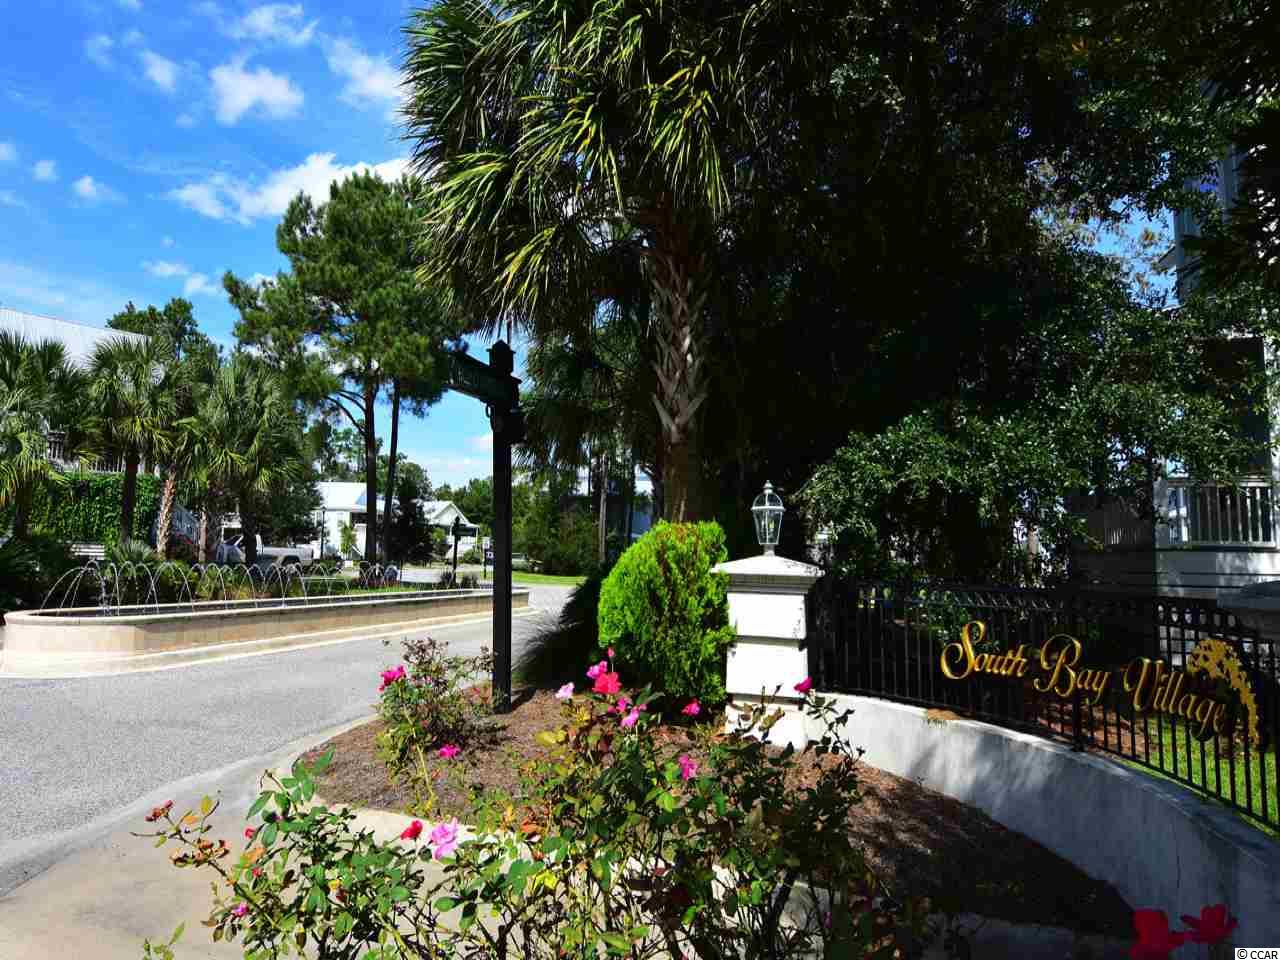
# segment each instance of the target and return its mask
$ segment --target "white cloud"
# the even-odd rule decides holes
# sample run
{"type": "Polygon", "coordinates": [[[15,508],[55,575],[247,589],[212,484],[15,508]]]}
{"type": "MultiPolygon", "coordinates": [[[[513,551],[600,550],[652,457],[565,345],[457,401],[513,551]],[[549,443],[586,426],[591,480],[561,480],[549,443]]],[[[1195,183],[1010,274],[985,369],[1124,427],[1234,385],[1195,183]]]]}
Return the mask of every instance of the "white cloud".
{"type": "Polygon", "coordinates": [[[201,183],[188,184],[171,193],[181,204],[207,217],[247,224],[258,218],[283,214],[291,201],[299,192],[307,193],[317,203],[327,202],[331,184],[358,172],[374,172],[385,180],[398,179],[408,167],[408,158],[397,158],[375,165],[360,162],[349,166],[334,164],[334,153],[311,154],[301,165],[276,171],[259,184],[252,184],[223,175],[217,175],[201,183]]]}
{"type": "Polygon", "coordinates": [[[165,235],[161,240],[161,245],[166,248],[172,248],[174,245],[174,241],[172,237],[165,235]]]}
{"type": "Polygon", "coordinates": [[[286,117],[296,112],[303,102],[303,95],[285,75],[275,73],[261,66],[252,71],[245,69],[245,58],[241,57],[214,68],[210,73],[214,91],[217,120],[224,125],[233,125],[249,110],[260,104],[272,117],[286,117]]]}
{"type": "Polygon", "coordinates": [[[55,161],[46,159],[35,163],[33,167],[33,176],[37,181],[46,182],[55,182],[58,178],[55,161]]]}
{"type": "Polygon", "coordinates": [[[270,3],[255,8],[244,16],[223,28],[229,35],[236,39],[270,40],[294,46],[303,46],[311,41],[315,32],[316,22],[303,23],[303,8],[301,4],[270,3]]]}
{"type": "Polygon", "coordinates": [[[176,125],[182,128],[190,128],[195,126],[196,122],[195,118],[190,113],[180,113],[175,120],[176,125]]]}
{"type": "Polygon", "coordinates": [[[491,431],[486,432],[475,436],[468,441],[468,445],[471,449],[476,451],[491,450],[493,445],[493,436],[491,431]]]}
{"type": "Polygon", "coordinates": [[[158,87],[163,91],[171,93],[176,90],[178,73],[178,67],[176,63],[150,50],[143,50],[140,54],[146,76],[158,87]]]}
{"type": "Polygon", "coordinates": [[[96,180],[92,176],[86,175],[74,181],[72,186],[73,192],[80,198],[89,202],[110,201],[115,202],[123,199],[118,192],[96,180]]]}
{"type": "Polygon", "coordinates": [[[207,217],[215,219],[227,219],[231,212],[226,208],[218,197],[218,189],[212,182],[202,184],[189,184],[171,192],[171,195],[183,205],[207,217]]]}
{"type": "Polygon", "coordinates": [[[259,272],[254,272],[247,281],[250,286],[259,287],[268,282],[274,281],[274,277],[268,276],[259,272]]]}
{"type": "Polygon", "coordinates": [[[326,55],[328,66],[334,74],[346,78],[347,82],[342,93],[342,99],[359,107],[384,106],[394,112],[406,96],[401,72],[384,58],[370,55],[348,38],[339,37],[328,41],[326,55]]]}
{"type": "Polygon", "coordinates": [[[119,6],[125,9],[133,11],[139,11],[142,7],[141,0],[117,0],[119,6]]]}
{"type": "Polygon", "coordinates": [[[185,264],[179,262],[160,260],[155,261],[143,261],[142,266],[145,270],[155,276],[163,278],[178,277],[185,277],[191,274],[190,268],[185,264]]]}
{"type": "Polygon", "coordinates": [[[188,297],[200,295],[216,295],[220,292],[220,288],[209,282],[209,278],[205,274],[195,273],[187,278],[183,288],[184,296],[188,297]]]}
{"type": "Polygon", "coordinates": [[[20,208],[27,206],[16,194],[8,190],[0,190],[0,206],[7,206],[20,208]]]}
{"type": "Polygon", "coordinates": [[[15,147],[12,143],[0,141],[0,163],[14,162],[17,158],[17,152],[15,147]]]}
{"type": "Polygon", "coordinates": [[[125,45],[132,46],[136,46],[142,44],[144,40],[143,34],[138,29],[131,29],[122,36],[122,41],[125,45]]]}
{"type": "Polygon", "coordinates": [[[110,52],[115,42],[111,37],[105,34],[97,34],[87,39],[85,45],[86,56],[92,61],[102,68],[110,68],[112,64],[110,52]]]}

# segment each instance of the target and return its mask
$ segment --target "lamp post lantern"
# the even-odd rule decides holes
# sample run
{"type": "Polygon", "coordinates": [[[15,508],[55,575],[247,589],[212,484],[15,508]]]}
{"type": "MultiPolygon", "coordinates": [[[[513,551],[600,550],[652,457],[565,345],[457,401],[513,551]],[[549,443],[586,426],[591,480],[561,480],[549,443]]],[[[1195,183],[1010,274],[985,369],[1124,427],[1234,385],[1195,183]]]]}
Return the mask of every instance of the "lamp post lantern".
{"type": "Polygon", "coordinates": [[[462,526],[460,518],[455,516],[452,526],[453,552],[453,573],[452,588],[457,588],[458,543],[462,526]]]}
{"type": "Polygon", "coordinates": [[[774,493],[771,483],[766,482],[762,493],[756,497],[751,508],[758,542],[763,548],[764,556],[774,556],[774,550],[779,541],[780,529],[784,508],[781,499],[774,493]]]}

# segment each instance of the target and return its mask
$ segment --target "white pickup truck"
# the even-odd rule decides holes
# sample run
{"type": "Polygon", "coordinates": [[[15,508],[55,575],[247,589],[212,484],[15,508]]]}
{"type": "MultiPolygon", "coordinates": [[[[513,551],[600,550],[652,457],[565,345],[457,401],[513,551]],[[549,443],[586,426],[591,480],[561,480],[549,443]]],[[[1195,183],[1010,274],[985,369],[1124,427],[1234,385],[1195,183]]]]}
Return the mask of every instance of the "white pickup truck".
{"type": "MultiPolygon", "coordinates": [[[[256,535],[257,545],[257,565],[262,566],[299,564],[305,567],[311,564],[315,559],[315,552],[310,545],[278,546],[265,546],[260,535],[256,535]]],[[[225,527],[223,531],[222,543],[216,548],[215,561],[219,563],[233,564],[246,562],[243,546],[243,534],[238,527],[225,527]]]]}

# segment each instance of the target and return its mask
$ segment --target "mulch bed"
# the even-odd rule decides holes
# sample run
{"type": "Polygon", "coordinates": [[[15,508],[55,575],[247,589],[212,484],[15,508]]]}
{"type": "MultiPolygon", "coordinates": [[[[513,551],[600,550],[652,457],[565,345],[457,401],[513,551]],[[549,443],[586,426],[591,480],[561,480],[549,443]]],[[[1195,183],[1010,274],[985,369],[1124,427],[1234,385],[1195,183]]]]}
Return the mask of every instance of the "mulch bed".
{"type": "MultiPolygon", "coordinates": [[[[1089,876],[1034,841],[995,822],[980,811],[915,783],[861,763],[859,768],[862,802],[854,806],[849,817],[849,832],[864,846],[869,864],[890,889],[904,896],[928,896],[934,904],[1018,923],[1049,924],[1079,931],[1125,937],[1131,934],[1131,909],[1110,886],[1089,876]]],[[[537,733],[561,725],[560,705],[549,690],[519,692],[512,713],[496,718],[493,735],[485,746],[473,745],[466,753],[465,780],[473,786],[519,793],[519,767],[546,751],[533,739],[537,733]]],[[[318,790],[328,802],[402,812],[414,801],[411,792],[389,780],[374,743],[383,726],[375,721],[344,733],[306,755],[309,761],[334,746],[333,761],[318,782],[318,790]]],[[[437,815],[467,817],[469,796],[443,778],[438,782],[437,815]]],[[[687,736],[679,726],[659,729],[658,735],[681,747],[687,736]]],[[[806,762],[796,773],[798,780],[813,780],[822,774],[817,764],[806,762]]],[[[432,758],[428,765],[459,764],[432,758]]]]}

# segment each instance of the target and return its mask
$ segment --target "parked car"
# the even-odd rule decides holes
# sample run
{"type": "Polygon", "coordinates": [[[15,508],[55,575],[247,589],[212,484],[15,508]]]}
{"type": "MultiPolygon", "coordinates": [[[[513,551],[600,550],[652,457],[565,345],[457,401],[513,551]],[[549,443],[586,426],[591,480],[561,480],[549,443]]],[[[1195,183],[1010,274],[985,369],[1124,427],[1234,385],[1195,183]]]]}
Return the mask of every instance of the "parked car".
{"type": "MultiPolygon", "coordinates": [[[[257,543],[257,566],[292,565],[309,566],[316,559],[314,550],[310,545],[274,546],[265,545],[260,535],[255,535],[257,543]]],[[[223,541],[215,550],[215,562],[229,564],[246,563],[243,545],[243,535],[234,528],[226,528],[223,533],[223,541]]]]}

